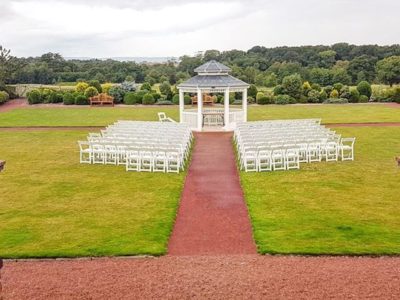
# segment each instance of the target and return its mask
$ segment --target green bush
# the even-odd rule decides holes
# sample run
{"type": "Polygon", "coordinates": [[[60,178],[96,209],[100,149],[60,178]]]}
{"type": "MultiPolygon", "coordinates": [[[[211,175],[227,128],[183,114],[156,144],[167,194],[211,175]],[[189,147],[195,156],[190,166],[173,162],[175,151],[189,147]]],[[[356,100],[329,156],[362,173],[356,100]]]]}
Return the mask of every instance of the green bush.
{"type": "Polygon", "coordinates": [[[335,89],[334,88],[330,94],[330,98],[336,99],[339,98],[339,92],[335,89]]]}
{"type": "Polygon", "coordinates": [[[273,94],[268,92],[259,97],[258,98],[256,101],[257,101],[257,104],[262,105],[275,103],[274,102],[273,94]]]}
{"type": "Polygon", "coordinates": [[[341,91],[344,86],[342,83],[336,83],[333,85],[334,89],[336,89],[337,91],[341,91]]]}
{"type": "Polygon", "coordinates": [[[120,88],[121,86],[121,88],[125,93],[127,92],[131,92],[136,91],[137,87],[136,88],[136,83],[133,81],[124,81],[123,83],[122,81],[120,88]]]}
{"type": "Polygon", "coordinates": [[[328,97],[327,92],[323,89],[322,89],[319,94],[319,98],[320,102],[321,102],[325,101],[328,97]]]}
{"type": "Polygon", "coordinates": [[[124,97],[123,102],[124,104],[129,105],[133,105],[138,103],[138,98],[135,92],[127,92],[124,97]]]}
{"type": "Polygon", "coordinates": [[[43,102],[42,97],[40,90],[36,89],[34,89],[28,93],[28,103],[32,105],[33,104],[38,104],[43,102]]]}
{"type": "Polygon", "coordinates": [[[327,104],[344,104],[348,103],[348,99],[340,98],[330,98],[326,100],[322,103],[327,104]]]}
{"type": "Polygon", "coordinates": [[[41,98],[43,103],[51,103],[50,101],[50,97],[53,92],[54,94],[54,91],[47,88],[45,88],[41,90],[41,98]]]}
{"type": "Polygon", "coordinates": [[[81,94],[80,94],[76,96],[75,100],[75,104],[78,105],[88,105],[89,103],[89,102],[86,96],[81,94]]]}
{"type": "Polygon", "coordinates": [[[283,95],[285,91],[282,85],[277,85],[273,90],[273,92],[275,96],[279,95],[283,95]]]}
{"type": "Polygon", "coordinates": [[[295,103],[295,99],[294,98],[289,96],[290,95],[279,95],[275,96],[275,104],[283,105],[288,104],[295,103]]]}
{"type": "Polygon", "coordinates": [[[63,102],[63,95],[62,93],[58,93],[53,91],[49,96],[48,98],[48,102],[51,103],[59,103],[63,102]]]}
{"type": "Polygon", "coordinates": [[[146,82],[144,82],[141,87],[140,90],[143,90],[141,91],[145,90],[149,91],[151,90],[151,86],[150,83],[146,82]]]}
{"type": "Polygon", "coordinates": [[[89,86],[89,84],[85,82],[80,82],[76,84],[75,90],[76,92],[83,93],[89,86]]]}
{"type": "Polygon", "coordinates": [[[316,90],[311,90],[308,92],[307,101],[307,102],[312,103],[319,103],[320,101],[320,93],[316,90]]]}
{"type": "Polygon", "coordinates": [[[265,96],[266,95],[262,92],[258,92],[256,96],[256,101],[258,104],[259,99],[265,96]]]}
{"type": "Polygon", "coordinates": [[[174,103],[168,100],[161,100],[159,101],[158,101],[154,104],[159,105],[173,105],[174,103]]]}
{"type": "Polygon", "coordinates": [[[97,93],[102,93],[102,87],[99,81],[97,80],[92,80],[88,82],[89,86],[92,87],[97,88],[95,89],[99,92],[97,93]]]}
{"type": "Polygon", "coordinates": [[[354,87],[349,90],[350,96],[348,99],[349,99],[349,102],[354,103],[360,102],[359,101],[360,95],[357,89],[357,88],[354,88],[354,87]]]}
{"type": "Polygon", "coordinates": [[[110,88],[108,94],[114,98],[114,103],[119,104],[117,103],[122,103],[123,100],[125,95],[125,91],[120,87],[118,86],[114,86],[110,88]]]}
{"type": "Polygon", "coordinates": [[[0,104],[2,104],[8,101],[9,99],[9,95],[8,93],[4,91],[0,91],[0,104]]]}
{"type": "Polygon", "coordinates": [[[392,97],[392,101],[398,103],[400,103],[400,87],[395,87],[394,89],[394,93],[392,97]]]}
{"type": "Polygon", "coordinates": [[[247,101],[249,104],[253,104],[257,102],[256,101],[253,97],[249,96],[247,99],[247,101]]]}
{"type": "Polygon", "coordinates": [[[256,98],[257,92],[258,94],[258,90],[256,86],[257,85],[251,84],[248,89],[248,96],[250,96],[254,98],[256,98]]]}
{"type": "Polygon", "coordinates": [[[371,85],[366,81],[361,81],[357,86],[357,90],[359,91],[360,95],[364,95],[367,96],[368,100],[371,97],[372,91],[371,85]]]}
{"type": "Polygon", "coordinates": [[[179,104],[179,94],[175,94],[172,99],[173,104],[179,104]]]}
{"type": "Polygon", "coordinates": [[[282,85],[284,89],[286,94],[293,98],[298,99],[302,95],[303,91],[303,85],[301,76],[298,74],[295,74],[284,77],[282,81],[282,85]]]}
{"type": "Polygon", "coordinates": [[[63,104],[66,105],[71,105],[75,104],[75,98],[73,94],[71,93],[65,93],[63,96],[63,104]]]}
{"type": "Polygon", "coordinates": [[[155,101],[153,95],[150,93],[148,93],[143,96],[142,103],[145,105],[151,105],[155,103],[155,101]]]}
{"type": "Polygon", "coordinates": [[[189,95],[184,95],[184,101],[185,105],[190,105],[192,103],[191,98],[189,95]]]}
{"type": "Polygon", "coordinates": [[[325,91],[327,95],[331,95],[329,94],[333,91],[334,87],[329,85],[325,87],[324,86],[324,91],[325,91]]]}
{"type": "Polygon", "coordinates": [[[88,98],[98,95],[98,91],[95,87],[91,86],[87,88],[84,93],[85,97],[88,98]]]}
{"type": "Polygon", "coordinates": [[[365,95],[360,95],[359,100],[359,102],[364,103],[368,102],[369,101],[369,97],[365,95]]]}

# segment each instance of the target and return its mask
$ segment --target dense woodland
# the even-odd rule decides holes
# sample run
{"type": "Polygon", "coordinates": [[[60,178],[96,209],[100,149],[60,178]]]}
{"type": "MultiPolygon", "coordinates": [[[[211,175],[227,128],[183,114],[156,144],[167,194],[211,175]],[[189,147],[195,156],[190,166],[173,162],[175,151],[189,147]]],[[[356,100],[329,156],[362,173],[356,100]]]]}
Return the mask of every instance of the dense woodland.
{"type": "MultiPolygon", "coordinates": [[[[231,67],[232,75],[258,87],[269,87],[274,88],[274,95],[287,94],[296,99],[301,96],[299,91],[290,94],[290,85],[307,84],[301,87],[307,94],[302,93],[304,97],[308,97],[308,90],[315,90],[312,96],[319,99],[311,102],[317,102],[323,98],[343,98],[341,94],[349,96],[349,92],[346,87],[364,83],[387,84],[391,86],[400,82],[400,45],[383,46],[373,45],[356,46],[345,43],[339,43],[331,46],[312,46],[267,48],[260,46],[256,46],[247,51],[233,50],[228,51],[208,50],[196,56],[181,56],[179,60],[160,64],[151,64],[94,59],[90,60],[66,60],[58,53],[46,53],[39,57],[20,58],[14,57],[10,51],[0,47],[0,85],[24,83],[43,84],[52,84],[62,82],[75,82],[96,80],[100,83],[121,83],[128,80],[138,83],[148,83],[152,86],[157,83],[166,83],[173,85],[194,75],[194,68],[209,60],[214,59],[231,67]],[[325,91],[327,97],[315,94],[322,92],[320,87],[328,87],[325,91]],[[339,96],[329,94],[333,92],[332,85],[337,92],[339,96]]],[[[167,99],[171,99],[172,95],[167,95],[167,99]]]]}

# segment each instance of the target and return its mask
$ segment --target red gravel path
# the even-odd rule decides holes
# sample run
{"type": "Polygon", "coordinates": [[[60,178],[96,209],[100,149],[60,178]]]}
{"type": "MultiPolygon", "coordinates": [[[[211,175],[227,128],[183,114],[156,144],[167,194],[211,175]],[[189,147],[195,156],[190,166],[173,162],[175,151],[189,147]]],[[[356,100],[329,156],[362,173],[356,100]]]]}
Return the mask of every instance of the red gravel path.
{"type": "Polygon", "coordinates": [[[5,112],[18,108],[25,107],[29,106],[26,99],[13,99],[15,100],[11,100],[1,105],[0,106],[0,112],[5,112]]]}
{"type": "Polygon", "coordinates": [[[256,247],[252,237],[252,231],[235,161],[232,144],[232,133],[219,132],[217,133],[197,133],[193,155],[184,187],[177,218],[168,248],[168,254],[175,255],[220,254],[251,254],[256,253],[256,247]]]}
{"type": "Polygon", "coordinates": [[[56,261],[6,262],[2,274],[4,299],[187,299],[191,298],[200,299],[361,299],[400,299],[400,258],[338,257],[306,257],[242,255],[240,256],[169,256],[158,258],[124,259],[107,259],[56,261]]]}

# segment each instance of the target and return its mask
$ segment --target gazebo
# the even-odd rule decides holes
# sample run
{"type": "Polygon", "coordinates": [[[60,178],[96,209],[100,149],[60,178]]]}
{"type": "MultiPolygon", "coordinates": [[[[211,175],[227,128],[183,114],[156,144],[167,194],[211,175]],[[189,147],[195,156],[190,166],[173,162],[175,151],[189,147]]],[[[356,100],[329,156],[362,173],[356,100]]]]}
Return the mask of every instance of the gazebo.
{"type": "Polygon", "coordinates": [[[214,120],[213,124],[222,126],[224,130],[233,130],[238,122],[247,122],[247,90],[250,85],[228,74],[232,69],[214,60],[212,60],[198,67],[194,70],[198,75],[195,76],[177,86],[179,94],[180,123],[187,123],[193,130],[202,131],[205,124],[205,120],[214,120]],[[224,93],[224,109],[211,107],[203,109],[203,95],[208,93],[224,93]],[[242,108],[231,108],[229,105],[229,92],[242,92],[242,108]],[[197,108],[189,108],[185,109],[184,100],[184,93],[197,93],[197,108]]]}

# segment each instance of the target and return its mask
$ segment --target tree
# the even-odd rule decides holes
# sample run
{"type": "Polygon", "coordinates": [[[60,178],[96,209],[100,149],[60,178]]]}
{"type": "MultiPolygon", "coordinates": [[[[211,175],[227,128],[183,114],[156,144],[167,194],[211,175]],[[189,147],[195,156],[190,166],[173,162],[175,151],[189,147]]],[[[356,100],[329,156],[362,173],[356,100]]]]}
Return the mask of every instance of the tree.
{"type": "Polygon", "coordinates": [[[321,85],[322,86],[326,86],[332,84],[333,84],[333,77],[332,73],[329,69],[319,68],[314,68],[310,70],[310,78],[313,83],[316,83],[321,85]]]}
{"type": "Polygon", "coordinates": [[[257,93],[258,91],[257,87],[253,84],[252,83],[248,89],[248,96],[251,97],[256,98],[257,93]]]}
{"type": "Polygon", "coordinates": [[[300,75],[299,74],[295,74],[293,75],[287,76],[283,79],[282,84],[283,87],[285,91],[285,93],[293,98],[298,99],[301,97],[302,93],[302,79],[300,75]]]}
{"type": "Polygon", "coordinates": [[[355,83],[359,82],[359,74],[361,71],[365,74],[363,79],[368,81],[371,82],[375,79],[375,66],[378,58],[367,55],[362,55],[353,59],[349,64],[348,70],[347,70],[352,79],[352,82],[355,83]]]}
{"type": "Polygon", "coordinates": [[[345,69],[335,69],[333,70],[332,71],[332,75],[333,73],[332,79],[334,83],[341,83],[345,85],[347,85],[351,84],[352,80],[350,76],[345,69]]]}
{"type": "Polygon", "coordinates": [[[378,62],[376,66],[377,76],[379,80],[383,83],[389,84],[391,86],[396,83],[400,83],[400,56],[393,56],[386,58],[378,62]]]}
{"type": "Polygon", "coordinates": [[[319,53],[320,62],[319,63],[320,67],[326,68],[330,68],[335,64],[336,60],[336,52],[333,50],[327,50],[319,53]]]}
{"type": "Polygon", "coordinates": [[[164,81],[160,86],[159,88],[161,93],[161,94],[165,95],[167,99],[171,99],[172,97],[171,85],[170,85],[168,81],[164,81]]]}

